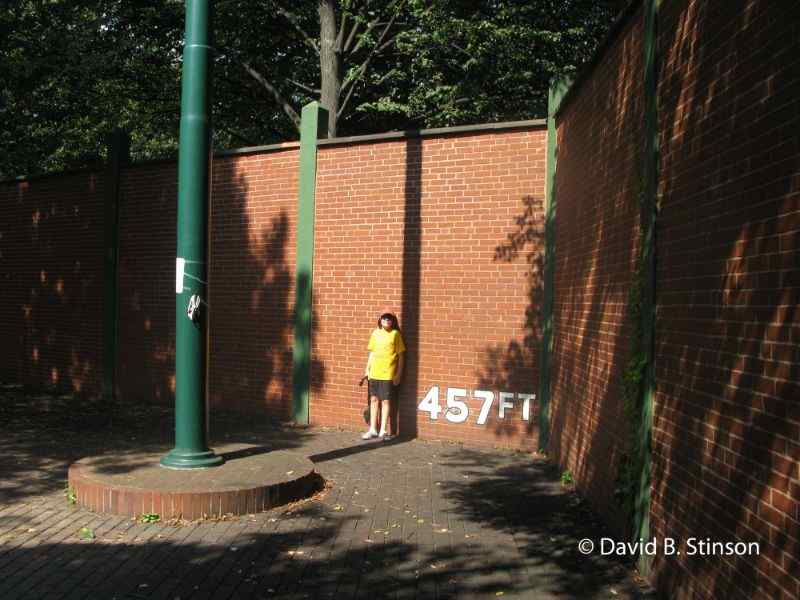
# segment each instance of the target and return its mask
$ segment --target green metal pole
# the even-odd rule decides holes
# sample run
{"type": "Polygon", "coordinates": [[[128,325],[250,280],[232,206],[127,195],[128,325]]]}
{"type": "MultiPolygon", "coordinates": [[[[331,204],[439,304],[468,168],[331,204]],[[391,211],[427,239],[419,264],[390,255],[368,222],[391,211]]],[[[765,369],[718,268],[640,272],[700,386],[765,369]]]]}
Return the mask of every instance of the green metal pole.
{"type": "Polygon", "coordinates": [[[299,191],[297,226],[296,278],[296,297],[294,318],[293,371],[293,391],[292,414],[294,422],[300,424],[309,424],[309,395],[311,371],[312,328],[312,282],[314,245],[315,193],[317,142],[318,137],[326,137],[328,112],[315,101],[303,107],[301,123],[299,191]]]}
{"type": "Polygon", "coordinates": [[[539,450],[544,451],[548,450],[550,432],[549,428],[550,378],[553,338],[552,326],[555,246],[555,230],[556,208],[555,183],[557,156],[557,136],[555,115],[571,83],[571,79],[564,77],[557,77],[551,80],[548,99],[548,120],[545,195],[545,229],[543,299],[543,311],[540,365],[539,414],[539,450]]]}
{"type": "MultiPolygon", "coordinates": [[[[656,237],[659,151],[658,134],[658,108],[657,87],[658,83],[657,46],[657,19],[660,0],[646,0],[644,7],[645,28],[644,37],[644,69],[645,121],[644,175],[645,183],[640,215],[640,224],[642,229],[643,265],[645,280],[642,297],[642,347],[646,357],[646,365],[644,374],[641,419],[638,438],[642,460],[635,502],[633,536],[634,540],[650,538],[651,479],[653,402],[655,380],[654,359],[655,317],[656,237]]],[[[639,571],[644,576],[649,576],[652,564],[652,556],[641,554],[638,560],[639,571]]]]}
{"type": "Polygon", "coordinates": [[[205,420],[205,403],[206,319],[203,314],[207,309],[207,220],[208,216],[210,132],[208,106],[210,56],[210,2],[206,0],[187,0],[184,57],[183,63],[178,174],[178,206],[176,284],[176,439],[174,449],[160,460],[163,466],[179,469],[205,468],[222,464],[222,458],[207,447],[205,420]],[[189,318],[188,309],[193,302],[200,302],[197,310],[189,318]]]}

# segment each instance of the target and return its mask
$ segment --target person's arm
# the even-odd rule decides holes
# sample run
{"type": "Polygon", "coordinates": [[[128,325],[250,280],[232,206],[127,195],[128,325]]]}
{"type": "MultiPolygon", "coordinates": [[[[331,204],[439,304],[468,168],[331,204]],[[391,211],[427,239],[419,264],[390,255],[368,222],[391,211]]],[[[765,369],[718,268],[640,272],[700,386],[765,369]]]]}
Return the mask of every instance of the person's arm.
{"type": "Polygon", "coordinates": [[[398,357],[397,367],[393,381],[393,385],[399,385],[402,377],[404,365],[404,352],[401,352],[398,357]]]}
{"type": "Polygon", "coordinates": [[[371,351],[368,356],[367,364],[366,365],[365,369],[364,376],[369,376],[370,368],[373,358],[373,354],[371,351]]]}

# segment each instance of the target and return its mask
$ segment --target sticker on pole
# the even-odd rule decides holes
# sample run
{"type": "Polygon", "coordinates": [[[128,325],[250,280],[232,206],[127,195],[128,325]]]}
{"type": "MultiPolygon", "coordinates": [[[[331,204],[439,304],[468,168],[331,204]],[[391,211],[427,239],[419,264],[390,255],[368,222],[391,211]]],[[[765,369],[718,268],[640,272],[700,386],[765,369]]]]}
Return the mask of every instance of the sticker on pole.
{"type": "Polygon", "coordinates": [[[183,285],[185,262],[185,258],[176,258],[176,293],[179,294],[183,292],[183,285]]]}

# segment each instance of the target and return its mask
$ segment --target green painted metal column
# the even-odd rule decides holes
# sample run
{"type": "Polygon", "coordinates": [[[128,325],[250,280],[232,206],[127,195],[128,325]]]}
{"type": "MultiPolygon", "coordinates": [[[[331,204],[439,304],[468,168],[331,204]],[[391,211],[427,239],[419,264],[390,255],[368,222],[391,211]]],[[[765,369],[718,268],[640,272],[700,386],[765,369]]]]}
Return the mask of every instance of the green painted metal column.
{"type": "MultiPolygon", "coordinates": [[[[644,92],[645,96],[644,191],[641,206],[640,217],[644,284],[642,296],[642,348],[646,357],[646,365],[643,380],[643,392],[641,418],[637,439],[639,444],[642,458],[634,510],[633,540],[648,539],[650,534],[653,399],[655,383],[654,354],[655,320],[656,240],[659,149],[658,134],[658,109],[657,16],[660,0],[646,0],[644,4],[645,30],[644,37],[644,92]]],[[[639,570],[645,577],[650,573],[652,562],[652,556],[641,554],[638,561],[639,570]]]]}
{"type": "Polygon", "coordinates": [[[204,315],[207,309],[207,229],[209,188],[210,122],[208,109],[210,58],[210,0],[187,0],[185,42],[183,60],[178,175],[178,210],[176,276],[176,437],[174,449],[160,460],[163,466],[179,469],[204,468],[221,464],[223,459],[208,448],[206,439],[205,394],[206,332],[207,320],[204,315]]]}
{"type": "Polygon", "coordinates": [[[539,449],[545,452],[548,448],[550,433],[549,409],[553,340],[552,321],[554,289],[555,231],[556,207],[555,184],[557,152],[556,114],[563,98],[570,86],[571,79],[564,77],[557,77],[551,80],[548,99],[546,178],[545,183],[545,238],[543,263],[543,278],[542,335],[540,353],[539,420],[539,449]]]}
{"type": "Polygon", "coordinates": [[[296,424],[309,424],[309,395],[311,377],[313,272],[317,139],[326,136],[328,116],[328,112],[316,102],[311,102],[302,109],[301,126],[299,191],[297,227],[296,274],[295,288],[296,294],[294,317],[293,371],[293,385],[292,418],[296,424]]]}
{"type": "Polygon", "coordinates": [[[103,322],[104,348],[103,373],[103,395],[105,400],[110,401],[115,397],[118,332],[118,286],[119,220],[120,179],[122,165],[128,161],[129,151],[129,137],[121,130],[117,129],[108,138],[108,159],[106,171],[104,218],[104,314],[103,322]]]}

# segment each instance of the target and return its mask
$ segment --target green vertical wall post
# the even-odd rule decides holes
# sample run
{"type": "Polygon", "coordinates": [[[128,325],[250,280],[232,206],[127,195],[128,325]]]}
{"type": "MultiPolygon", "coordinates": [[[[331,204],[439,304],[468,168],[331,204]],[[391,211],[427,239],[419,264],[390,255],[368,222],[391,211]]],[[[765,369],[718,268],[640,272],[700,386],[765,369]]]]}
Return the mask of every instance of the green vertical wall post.
{"type": "MultiPolygon", "coordinates": [[[[640,218],[644,283],[643,287],[641,316],[643,337],[641,345],[647,359],[643,380],[641,420],[637,437],[642,456],[641,469],[635,501],[633,539],[648,539],[650,534],[651,476],[653,401],[655,378],[654,364],[656,248],[656,228],[659,150],[658,137],[658,107],[657,90],[658,80],[657,47],[657,17],[659,0],[645,0],[644,5],[645,30],[644,35],[644,82],[645,108],[644,123],[645,127],[644,154],[644,191],[640,211],[640,218]]],[[[643,554],[638,559],[639,570],[645,576],[649,575],[653,557],[643,554]]]]}
{"type": "Polygon", "coordinates": [[[327,135],[328,112],[315,101],[303,107],[301,121],[299,192],[297,222],[296,278],[295,283],[296,295],[294,315],[292,420],[298,424],[309,424],[309,395],[311,374],[313,273],[317,139],[327,135]]]}
{"type": "Polygon", "coordinates": [[[176,439],[174,449],[160,460],[163,466],[179,469],[203,468],[222,464],[222,459],[207,447],[205,419],[206,320],[203,313],[207,310],[207,229],[209,190],[210,128],[209,105],[210,35],[210,0],[187,0],[185,39],[183,59],[178,174],[178,205],[176,283],[176,439]],[[197,319],[189,319],[187,309],[193,297],[200,300],[197,319]]]}
{"type": "Polygon", "coordinates": [[[557,144],[555,115],[563,98],[570,86],[571,80],[565,77],[557,77],[551,80],[548,98],[546,177],[545,184],[545,237],[543,263],[543,278],[542,333],[540,353],[539,420],[539,449],[546,451],[549,444],[550,430],[549,413],[552,351],[553,345],[552,316],[553,310],[554,284],[555,234],[556,205],[555,184],[557,153],[557,144]]]}
{"type": "Polygon", "coordinates": [[[119,218],[120,181],[122,165],[128,162],[129,146],[129,137],[121,130],[117,129],[108,137],[108,158],[106,170],[104,210],[104,294],[103,325],[104,347],[103,372],[103,396],[106,401],[112,401],[115,397],[118,329],[118,286],[119,218]]]}

